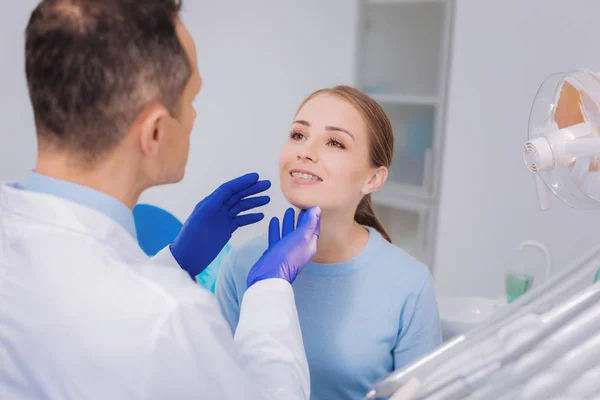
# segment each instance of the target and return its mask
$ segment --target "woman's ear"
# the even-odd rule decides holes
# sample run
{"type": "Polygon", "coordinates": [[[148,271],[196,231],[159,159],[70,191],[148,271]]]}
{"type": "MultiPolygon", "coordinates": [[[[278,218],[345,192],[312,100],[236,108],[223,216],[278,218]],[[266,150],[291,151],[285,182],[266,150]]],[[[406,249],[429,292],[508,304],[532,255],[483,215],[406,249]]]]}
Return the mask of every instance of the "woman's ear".
{"type": "Polygon", "coordinates": [[[365,184],[362,189],[362,194],[367,195],[378,191],[383,185],[386,181],[388,176],[388,170],[385,166],[381,166],[374,170],[365,184]]]}

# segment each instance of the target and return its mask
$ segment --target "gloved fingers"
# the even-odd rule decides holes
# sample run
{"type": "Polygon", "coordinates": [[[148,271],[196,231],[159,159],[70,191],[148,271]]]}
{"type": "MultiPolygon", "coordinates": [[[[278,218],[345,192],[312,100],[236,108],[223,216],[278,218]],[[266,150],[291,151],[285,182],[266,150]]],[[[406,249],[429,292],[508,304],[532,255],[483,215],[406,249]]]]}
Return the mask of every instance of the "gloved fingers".
{"type": "Polygon", "coordinates": [[[313,234],[317,237],[320,235],[320,223],[321,209],[318,207],[310,207],[303,216],[301,223],[299,223],[299,229],[302,229],[313,234]]]}
{"type": "Polygon", "coordinates": [[[262,213],[252,213],[250,214],[246,214],[235,217],[233,221],[232,233],[238,228],[243,226],[250,225],[256,223],[260,221],[264,218],[264,214],[262,213]]]}
{"type": "Polygon", "coordinates": [[[229,181],[219,186],[214,193],[216,201],[222,204],[226,203],[233,197],[237,197],[236,194],[254,185],[258,180],[260,176],[256,173],[249,173],[229,181]]]}
{"type": "Polygon", "coordinates": [[[243,198],[257,194],[263,192],[267,190],[271,187],[271,182],[268,180],[260,180],[251,186],[245,189],[241,190],[238,194],[241,198],[243,198]]]}
{"type": "Polygon", "coordinates": [[[297,224],[298,228],[300,225],[301,227],[302,221],[306,213],[306,210],[301,210],[298,217],[297,224]]]}
{"type": "Polygon", "coordinates": [[[266,205],[270,202],[270,196],[256,196],[258,197],[253,197],[241,200],[234,205],[230,210],[228,214],[230,217],[234,217],[240,213],[248,210],[266,205]]]}
{"type": "Polygon", "coordinates": [[[279,220],[277,217],[272,217],[269,224],[268,239],[269,243],[268,247],[271,248],[278,243],[280,239],[279,220]]]}
{"type": "Polygon", "coordinates": [[[284,237],[295,229],[295,212],[293,208],[288,208],[285,213],[284,216],[282,230],[282,235],[280,236],[284,237]]]}
{"type": "Polygon", "coordinates": [[[226,201],[226,207],[230,208],[234,207],[236,203],[247,197],[252,196],[265,191],[271,187],[271,182],[267,180],[261,180],[232,194],[226,201]]]}

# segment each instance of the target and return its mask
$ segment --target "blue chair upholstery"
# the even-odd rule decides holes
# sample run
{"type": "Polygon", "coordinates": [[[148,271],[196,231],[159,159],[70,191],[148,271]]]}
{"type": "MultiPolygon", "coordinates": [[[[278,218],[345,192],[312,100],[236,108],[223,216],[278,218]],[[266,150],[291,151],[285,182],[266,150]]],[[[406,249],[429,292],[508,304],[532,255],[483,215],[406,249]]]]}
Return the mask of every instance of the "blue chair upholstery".
{"type": "Polygon", "coordinates": [[[158,207],[146,204],[137,204],[134,208],[133,213],[139,245],[148,256],[153,256],[174,240],[182,228],[182,224],[175,216],[163,209],[158,207]]]}

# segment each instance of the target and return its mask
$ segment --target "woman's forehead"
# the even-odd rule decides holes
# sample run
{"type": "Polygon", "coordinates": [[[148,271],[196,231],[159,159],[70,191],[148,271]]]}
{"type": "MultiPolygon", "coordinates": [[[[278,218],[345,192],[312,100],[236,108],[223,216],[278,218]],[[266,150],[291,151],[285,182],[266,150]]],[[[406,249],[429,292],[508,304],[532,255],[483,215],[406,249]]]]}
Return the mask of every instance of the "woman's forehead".
{"type": "Polygon", "coordinates": [[[366,127],[362,117],[358,110],[351,104],[347,101],[337,96],[329,94],[320,94],[313,98],[303,105],[296,116],[295,120],[302,120],[306,121],[312,126],[319,128],[333,125],[353,131],[364,131],[366,127]]]}

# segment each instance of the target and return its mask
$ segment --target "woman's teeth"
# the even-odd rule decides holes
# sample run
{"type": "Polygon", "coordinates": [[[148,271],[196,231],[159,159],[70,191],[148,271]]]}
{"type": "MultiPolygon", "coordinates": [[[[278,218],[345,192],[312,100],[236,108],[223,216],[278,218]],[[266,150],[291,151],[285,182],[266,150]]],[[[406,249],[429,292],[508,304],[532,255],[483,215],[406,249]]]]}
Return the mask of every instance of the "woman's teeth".
{"type": "Polygon", "coordinates": [[[316,181],[320,181],[321,179],[315,176],[308,174],[296,172],[292,172],[291,174],[294,178],[295,177],[303,179],[316,181]]]}

